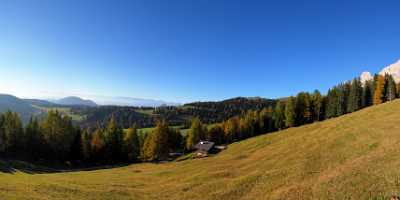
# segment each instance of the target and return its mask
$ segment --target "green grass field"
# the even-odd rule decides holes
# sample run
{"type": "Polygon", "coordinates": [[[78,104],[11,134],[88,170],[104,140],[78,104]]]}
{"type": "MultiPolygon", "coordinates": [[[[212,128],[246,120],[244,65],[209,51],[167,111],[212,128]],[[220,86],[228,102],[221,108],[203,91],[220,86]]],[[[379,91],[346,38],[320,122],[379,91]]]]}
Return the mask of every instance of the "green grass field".
{"type": "Polygon", "coordinates": [[[0,199],[72,199],[76,200],[87,199],[180,199],[218,200],[227,199],[349,199],[390,199],[389,196],[400,193],[400,101],[394,102],[368,108],[358,112],[322,122],[261,136],[230,145],[228,149],[215,156],[203,159],[157,164],[136,164],[118,168],[88,171],[53,173],[37,173],[29,171],[0,172],[0,199]]]}
{"type": "Polygon", "coordinates": [[[32,106],[41,110],[41,111],[46,113],[51,110],[56,110],[62,113],[67,115],[73,119],[71,120],[77,121],[81,121],[85,119],[85,116],[80,116],[82,115],[75,114],[71,112],[71,108],[65,107],[43,107],[35,105],[32,105],[32,106]]]}

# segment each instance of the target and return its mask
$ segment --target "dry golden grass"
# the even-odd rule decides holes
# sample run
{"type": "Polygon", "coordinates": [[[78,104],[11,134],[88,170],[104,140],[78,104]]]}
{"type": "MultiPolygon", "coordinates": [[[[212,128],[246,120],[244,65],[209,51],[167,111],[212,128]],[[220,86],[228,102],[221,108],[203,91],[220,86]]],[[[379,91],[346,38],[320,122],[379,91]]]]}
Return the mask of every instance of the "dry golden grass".
{"type": "Polygon", "coordinates": [[[395,101],[322,122],[258,137],[230,145],[229,149],[216,156],[204,159],[162,164],[137,164],[119,168],[91,171],[45,174],[30,174],[22,172],[8,173],[0,173],[0,199],[164,199],[244,199],[389,199],[390,195],[400,193],[400,101],[395,101]]]}

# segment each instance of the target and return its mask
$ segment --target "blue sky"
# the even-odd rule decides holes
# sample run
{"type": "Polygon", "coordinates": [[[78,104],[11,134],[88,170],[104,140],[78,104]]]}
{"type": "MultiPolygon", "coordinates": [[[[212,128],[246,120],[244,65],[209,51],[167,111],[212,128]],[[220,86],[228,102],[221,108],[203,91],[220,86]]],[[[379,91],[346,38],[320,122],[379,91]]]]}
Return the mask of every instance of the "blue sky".
{"type": "Polygon", "coordinates": [[[400,28],[398,24],[400,1],[294,1],[278,0],[274,1],[202,0],[160,0],[104,1],[2,0],[0,6],[0,92],[25,97],[56,97],[72,95],[86,96],[122,96],[148,98],[177,102],[216,100],[240,96],[258,96],[270,98],[289,96],[301,91],[326,90],[337,83],[350,79],[365,71],[377,72],[385,66],[394,62],[400,58],[400,28]]]}

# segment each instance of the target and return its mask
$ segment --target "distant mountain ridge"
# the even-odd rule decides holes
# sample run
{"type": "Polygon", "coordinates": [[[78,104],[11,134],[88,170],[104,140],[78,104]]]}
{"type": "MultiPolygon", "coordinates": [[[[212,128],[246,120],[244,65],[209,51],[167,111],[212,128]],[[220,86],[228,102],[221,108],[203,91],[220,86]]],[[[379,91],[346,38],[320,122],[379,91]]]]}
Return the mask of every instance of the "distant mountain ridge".
{"type": "Polygon", "coordinates": [[[76,106],[85,106],[94,107],[98,106],[94,101],[90,100],[86,100],[79,97],[74,96],[70,96],[57,100],[53,100],[50,102],[61,105],[76,106]]]}
{"type": "Polygon", "coordinates": [[[104,105],[123,106],[144,107],[151,107],[170,106],[177,106],[181,105],[180,103],[166,102],[168,101],[149,99],[140,98],[124,97],[112,97],[98,96],[100,97],[95,97],[95,101],[100,105],[104,105]]]}
{"type": "Polygon", "coordinates": [[[23,122],[27,122],[30,118],[32,116],[33,116],[37,115],[41,113],[40,109],[36,108],[26,101],[18,98],[14,96],[6,94],[0,94],[0,112],[2,113],[8,111],[10,111],[17,112],[20,116],[23,122]]]}

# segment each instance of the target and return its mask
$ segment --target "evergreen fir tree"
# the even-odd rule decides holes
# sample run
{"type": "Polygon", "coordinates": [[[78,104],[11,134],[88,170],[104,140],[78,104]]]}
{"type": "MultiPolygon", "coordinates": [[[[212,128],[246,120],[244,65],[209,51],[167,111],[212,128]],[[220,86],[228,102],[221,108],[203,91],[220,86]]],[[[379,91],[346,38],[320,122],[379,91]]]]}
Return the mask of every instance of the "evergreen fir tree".
{"type": "Polygon", "coordinates": [[[312,120],[315,121],[321,121],[323,118],[323,98],[321,94],[318,90],[315,90],[312,96],[312,110],[312,120]]]}
{"type": "Polygon", "coordinates": [[[84,129],[81,134],[81,149],[82,153],[81,153],[84,160],[89,160],[91,156],[92,152],[91,153],[92,147],[91,148],[92,139],[91,135],[88,130],[89,129],[84,129]]]}
{"type": "Polygon", "coordinates": [[[285,104],[283,102],[279,101],[278,101],[275,107],[274,113],[273,116],[274,125],[275,129],[280,130],[284,128],[285,126],[285,104]]]}
{"type": "Polygon", "coordinates": [[[372,86],[373,82],[372,81],[369,81],[365,82],[363,89],[362,100],[362,107],[366,107],[371,106],[373,102],[372,100],[373,96],[373,92],[371,91],[373,91],[372,86]]]}
{"type": "Polygon", "coordinates": [[[386,101],[394,101],[392,100],[396,99],[396,84],[392,75],[387,74],[385,77],[386,81],[385,98],[386,101]]]}
{"type": "Polygon", "coordinates": [[[114,115],[113,115],[108,123],[104,133],[104,138],[105,146],[107,154],[107,159],[111,161],[114,160],[118,160],[122,159],[123,134],[123,131],[117,123],[115,118],[114,115]]]}
{"type": "Polygon", "coordinates": [[[347,113],[350,113],[359,110],[361,107],[362,100],[361,102],[362,96],[362,87],[361,82],[359,78],[356,78],[355,80],[354,78],[351,84],[348,100],[347,105],[347,113]]]}
{"type": "Polygon", "coordinates": [[[295,98],[293,97],[289,97],[289,99],[287,101],[285,108],[285,126],[287,127],[291,127],[295,126],[295,119],[296,115],[295,110],[295,98]]]}
{"type": "Polygon", "coordinates": [[[124,153],[129,161],[135,161],[139,157],[140,153],[139,139],[137,131],[136,125],[134,125],[128,129],[125,135],[124,140],[124,153]]]}
{"type": "Polygon", "coordinates": [[[44,154],[44,149],[42,149],[43,143],[44,145],[43,137],[41,133],[38,120],[35,118],[31,117],[30,120],[25,129],[25,151],[30,154],[31,158],[38,158],[42,155],[44,154]]]}

